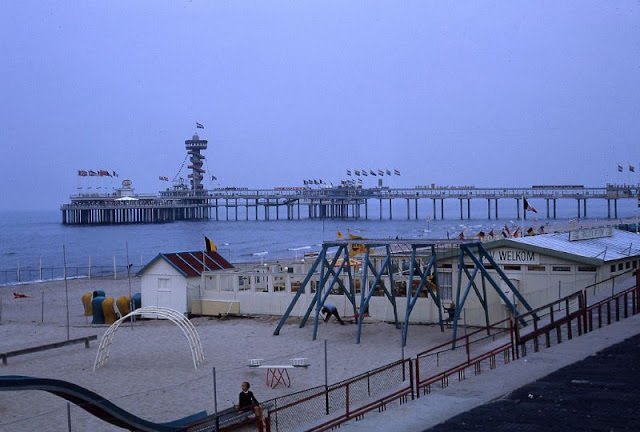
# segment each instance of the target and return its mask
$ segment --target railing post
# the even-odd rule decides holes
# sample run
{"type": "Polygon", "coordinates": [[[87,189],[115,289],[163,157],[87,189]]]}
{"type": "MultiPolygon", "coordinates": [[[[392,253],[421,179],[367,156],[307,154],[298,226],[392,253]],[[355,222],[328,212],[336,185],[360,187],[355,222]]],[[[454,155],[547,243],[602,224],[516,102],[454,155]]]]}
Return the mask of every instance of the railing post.
{"type": "Polygon", "coordinates": [[[470,361],[470,347],[469,336],[467,335],[465,335],[465,343],[467,358],[467,363],[471,362],[470,361]]]}
{"type": "Polygon", "coordinates": [[[414,400],[415,398],[415,391],[416,387],[414,387],[413,365],[413,361],[410,359],[408,360],[409,364],[410,386],[411,390],[411,399],[414,400]]]}
{"type": "Polygon", "coordinates": [[[420,359],[419,355],[417,355],[415,361],[415,383],[416,397],[419,398],[420,396],[420,380],[419,363],[420,359]]]}
{"type": "Polygon", "coordinates": [[[345,387],[346,391],[346,399],[345,403],[346,411],[346,416],[348,419],[349,415],[349,399],[350,395],[349,388],[349,383],[347,383],[345,387]]]}
{"type": "Polygon", "coordinates": [[[511,357],[512,361],[514,361],[516,357],[515,356],[515,347],[513,323],[513,319],[509,319],[509,331],[510,335],[511,351],[511,357]]]}

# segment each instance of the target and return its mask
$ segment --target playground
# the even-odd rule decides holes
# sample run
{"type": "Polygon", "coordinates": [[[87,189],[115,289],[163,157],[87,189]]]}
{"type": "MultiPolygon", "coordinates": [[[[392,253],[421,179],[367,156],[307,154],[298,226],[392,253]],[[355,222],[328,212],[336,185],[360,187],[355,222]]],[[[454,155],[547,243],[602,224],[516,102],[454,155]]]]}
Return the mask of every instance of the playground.
{"type": "MultiPolygon", "coordinates": [[[[258,400],[264,401],[325,384],[324,340],[327,340],[327,381],[332,384],[402,358],[402,332],[392,324],[364,319],[362,343],[354,344],[357,325],[341,325],[334,319],[319,324],[317,340],[313,341],[309,329],[298,329],[299,320],[291,319],[282,329],[280,336],[272,336],[279,317],[195,318],[191,320],[199,335],[205,359],[195,369],[188,341],[178,327],[168,320],[140,320],[133,323],[123,322],[113,336],[108,361],[94,372],[93,368],[101,338],[109,325],[91,325],[92,317],[84,315],[82,296],[97,289],[115,298],[129,295],[128,280],[94,280],[78,279],[68,281],[69,325],[67,329],[67,307],[64,281],[0,287],[0,352],[22,349],[66,340],[68,331],[71,339],[98,335],[88,348],[78,344],[12,358],[1,369],[1,375],[23,375],[68,381],[92,391],[128,412],[152,422],[168,422],[204,411],[214,413],[213,367],[216,368],[218,410],[223,410],[236,404],[241,381],[249,381],[258,400]],[[268,368],[249,367],[249,360],[260,358],[264,365],[292,365],[292,359],[306,358],[310,366],[288,368],[289,382],[272,387],[268,368]],[[13,296],[17,291],[25,297],[13,296]]],[[[45,392],[24,391],[19,392],[0,392],[0,430],[25,431],[38,430],[67,431],[67,401],[45,392]]],[[[403,355],[409,357],[429,346],[436,345],[451,339],[451,328],[441,334],[439,326],[409,326],[410,336],[403,355]]],[[[70,403],[71,430],[122,431],[70,403]]],[[[139,280],[132,279],[131,293],[139,292],[139,280]]]]}

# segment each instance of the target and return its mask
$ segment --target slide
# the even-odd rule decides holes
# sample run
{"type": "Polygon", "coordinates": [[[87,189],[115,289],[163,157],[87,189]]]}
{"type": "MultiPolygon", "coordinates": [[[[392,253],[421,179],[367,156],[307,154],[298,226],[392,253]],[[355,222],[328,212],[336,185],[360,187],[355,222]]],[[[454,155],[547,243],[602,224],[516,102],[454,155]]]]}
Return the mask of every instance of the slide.
{"type": "Polygon", "coordinates": [[[126,411],[95,393],[83,387],[61,380],[31,377],[27,376],[0,376],[0,391],[11,391],[34,390],[46,391],[73,403],[93,415],[113,425],[133,431],[164,432],[174,432],[185,431],[190,424],[206,417],[206,412],[201,412],[188,417],[167,423],[154,423],[138,417],[126,411]]]}

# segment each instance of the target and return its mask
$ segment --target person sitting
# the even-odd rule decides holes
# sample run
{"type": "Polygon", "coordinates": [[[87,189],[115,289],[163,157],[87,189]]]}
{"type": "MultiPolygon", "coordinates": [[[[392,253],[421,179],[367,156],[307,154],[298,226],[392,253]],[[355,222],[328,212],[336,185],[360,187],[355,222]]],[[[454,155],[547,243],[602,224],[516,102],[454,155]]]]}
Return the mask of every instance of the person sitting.
{"type": "Polygon", "coordinates": [[[332,315],[338,320],[341,325],[345,325],[345,323],[341,318],[338,313],[337,309],[334,305],[330,304],[326,304],[322,307],[321,312],[325,315],[324,319],[324,323],[328,321],[332,315]]]}
{"type": "Polygon", "coordinates": [[[252,391],[249,390],[250,386],[249,382],[245,381],[242,384],[242,390],[239,395],[239,399],[238,408],[239,411],[253,411],[256,417],[259,422],[259,429],[262,430],[262,426],[264,421],[262,413],[262,408],[257,400],[254,395],[252,391]]]}

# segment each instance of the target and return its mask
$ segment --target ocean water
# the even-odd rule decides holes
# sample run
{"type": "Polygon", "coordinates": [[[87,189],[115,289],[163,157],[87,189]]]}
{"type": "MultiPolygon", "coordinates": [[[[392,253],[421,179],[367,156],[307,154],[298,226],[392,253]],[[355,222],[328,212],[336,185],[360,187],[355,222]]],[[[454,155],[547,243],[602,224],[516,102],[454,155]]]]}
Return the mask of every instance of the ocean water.
{"type": "MultiPolygon", "coordinates": [[[[319,249],[323,241],[336,239],[336,232],[351,233],[370,238],[441,238],[454,237],[464,230],[466,236],[493,229],[498,233],[505,224],[513,229],[521,223],[516,218],[515,200],[500,200],[499,219],[487,219],[486,200],[472,200],[472,219],[460,219],[459,202],[451,200],[445,202],[445,220],[426,220],[432,213],[431,201],[420,202],[418,219],[407,220],[406,203],[397,201],[393,208],[393,220],[378,220],[379,208],[372,200],[369,207],[369,220],[355,220],[244,221],[244,213],[240,210],[239,221],[234,221],[235,215],[232,209],[228,221],[179,222],[153,225],[75,226],[62,226],[59,211],[0,212],[0,284],[15,282],[17,268],[21,269],[23,279],[38,279],[37,268],[63,268],[63,244],[66,251],[67,266],[72,269],[67,275],[81,274],[80,268],[93,267],[106,269],[113,268],[114,258],[118,268],[127,266],[126,249],[128,245],[129,259],[135,270],[161,252],[189,251],[200,250],[204,247],[204,234],[215,241],[221,254],[233,262],[269,260],[292,258],[319,249]]],[[[529,212],[524,227],[547,225],[545,201],[531,199],[530,204],[539,210],[537,214],[529,212]]],[[[557,209],[558,218],[555,222],[566,222],[577,217],[577,205],[575,200],[559,200],[557,209]]],[[[591,200],[588,204],[588,221],[607,219],[606,200],[591,200]]],[[[618,218],[638,216],[636,201],[631,199],[618,202],[618,218]]],[[[62,276],[52,270],[43,279],[62,276]]],[[[388,203],[383,205],[384,216],[388,218],[388,203]]],[[[227,219],[222,209],[220,219],[227,219]]],[[[412,219],[414,208],[412,202],[411,207],[412,219]]]]}

